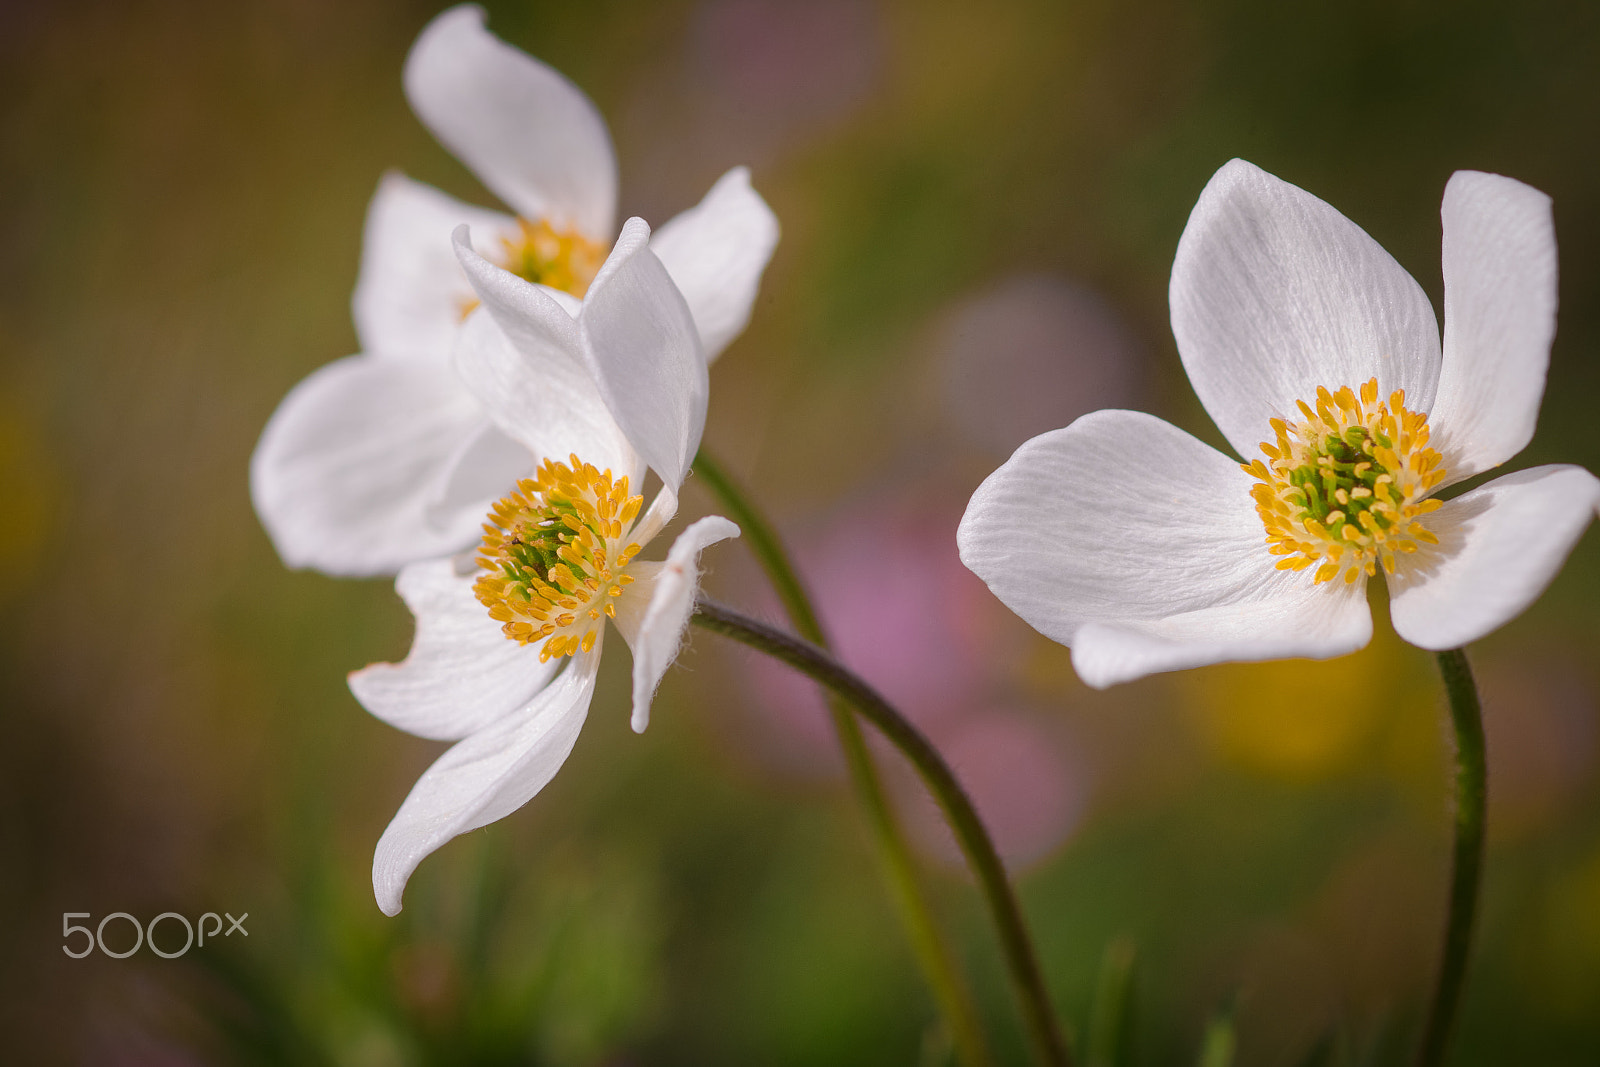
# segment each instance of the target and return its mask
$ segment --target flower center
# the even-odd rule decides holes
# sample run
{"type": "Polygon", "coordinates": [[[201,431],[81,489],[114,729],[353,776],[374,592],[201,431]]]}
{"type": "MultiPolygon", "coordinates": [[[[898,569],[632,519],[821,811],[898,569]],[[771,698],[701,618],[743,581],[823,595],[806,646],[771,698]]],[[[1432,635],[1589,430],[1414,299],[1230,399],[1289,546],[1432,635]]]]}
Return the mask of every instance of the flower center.
{"type": "Polygon", "coordinates": [[[1260,444],[1265,457],[1241,467],[1259,481],[1250,489],[1266,531],[1269,553],[1282,557],[1276,568],[1299,571],[1320,562],[1313,579],[1318,585],[1342,574],[1346,583],[1353,583],[1362,572],[1373,575],[1380,560],[1386,572],[1393,573],[1395,553],[1415,553],[1420,542],[1438,544],[1437,537],[1417,520],[1442,505],[1439,500],[1423,498],[1446,477],[1439,452],[1427,447],[1430,432],[1426,414],[1406,409],[1403,389],[1393,392],[1386,403],[1379,401],[1376,377],[1355,392],[1347,385],[1332,393],[1319,386],[1314,409],[1304,401],[1296,401],[1304,420],[1293,423],[1271,418],[1277,442],[1260,444]]]}
{"type": "Polygon", "coordinates": [[[518,217],[518,234],[502,239],[502,265],[509,271],[532,283],[545,285],[582,298],[605,259],[606,250],[574,230],[557,231],[545,220],[532,221],[518,217]]]}
{"type": "Polygon", "coordinates": [[[571,455],[571,465],[549,460],[491,508],[477,562],[486,572],[475,583],[474,592],[509,639],[525,645],[543,640],[540,661],[593,648],[605,616],[615,617],[615,602],[635,579],[624,571],[642,546],[622,543],[641,507],[643,496],[629,496],[627,476],[614,482],[610,470],[601,471],[571,455]]]}

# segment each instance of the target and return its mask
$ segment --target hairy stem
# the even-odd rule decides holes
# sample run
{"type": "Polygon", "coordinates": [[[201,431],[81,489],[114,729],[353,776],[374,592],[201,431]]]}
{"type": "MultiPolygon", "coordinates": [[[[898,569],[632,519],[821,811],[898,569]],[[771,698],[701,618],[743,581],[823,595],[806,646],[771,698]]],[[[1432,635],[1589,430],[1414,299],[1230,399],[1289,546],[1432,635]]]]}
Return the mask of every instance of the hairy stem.
{"type": "Polygon", "coordinates": [[[1450,704],[1455,743],[1454,806],[1454,848],[1450,900],[1440,967],[1417,1061],[1418,1067],[1437,1067],[1444,1062],[1468,964],[1482,869],[1486,824],[1487,775],[1485,741],[1479,696],[1463,649],[1438,652],[1438,661],[1450,704]]]}
{"type": "Polygon", "coordinates": [[[702,597],[697,602],[693,623],[753,647],[802,671],[851,704],[859,714],[870,722],[910,761],[944,813],[974,873],[997,930],[1004,958],[1020,1001],[1023,1017],[1039,1061],[1054,1067],[1064,1067],[1071,1061],[1054,1015],[1022,913],[999,856],[968,797],[944,759],[919,731],[879,694],[822,649],[702,597]]]}

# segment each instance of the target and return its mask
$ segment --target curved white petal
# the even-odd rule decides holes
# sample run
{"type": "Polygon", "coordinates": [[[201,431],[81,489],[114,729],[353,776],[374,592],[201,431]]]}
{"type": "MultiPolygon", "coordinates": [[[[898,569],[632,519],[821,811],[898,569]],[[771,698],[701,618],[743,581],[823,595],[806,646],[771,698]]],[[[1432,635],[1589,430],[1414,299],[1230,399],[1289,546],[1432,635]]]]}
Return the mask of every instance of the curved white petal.
{"type": "Polygon", "coordinates": [[[484,240],[514,232],[514,218],[465,204],[430,187],[393,172],[385,174],[370,204],[365,225],[361,268],[352,302],[356,330],[363,351],[369,354],[447,360],[455,333],[475,296],[456,258],[449,237],[459,225],[468,224],[484,240]]]}
{"type": "Polygon", "coordinates": [[[487,408],[498,426],[538,457],[564,461],[574,451],[585,461],[624,475],[637,487],[644,473],[637,454],[611,414],[589,370],[581,327],[544,288],[527,282],[475,255],[459,233],[456,239],[461,261],[489,314],[473,313],[459,333],[454,363],[463,381],[487,408]]]}
{"type": "Polygon", "coordinates": [[[1031,439],[984,482],[973,496],[957,532],[961,558],[1008,607],[1048,637],[1074,648],[1074,662],[1086,682],[1101,687],[1156,671],[1227,660],[1336,655],[1362,646],[1371,634],[1364,600],[1344,590],[1313,586],[1310,574],[1275,570],[1249,490],[1253,480],[1231,459],[1162,420],[1139,412],[1108,410],[1086,415],[1068,427],[1031,439]]]}
{"type": "Polygon", "coordinates": [[[349,675],[349,686],[359,702],[374,716],[409,733],[436,740],[458,740],[482,729],[532,698],[550,680],[557,666],[554,662],[541,663],[537,649],[508,639],[473,593],[476,572],[460,576],[450,558],[414,563],[400,572],[395,588],[415,616],[415,635],[408,655],[401,663],[377,663],[349,675]]]}
{"type": "Polygon", "coordinates": [[[761,279],[779,238],[778,218],[751,186],[747,167],[732,168],[717,181],[699,204],[677,215],[655,231],[649,244],[683,295],[694,317],[708,363],[714,360],[747,325],[761,279]]]}
{"type": "Polygon", "coordinates": [[[455,455],[487,425],[487,416],[445,362],[355,356],[326,365],[293,387],[268,422],[251,460],[251,493],[257,512],[285,563],[351,577],[391,573],[408,562],[459,550],[472,542],[482,516],[454,513],[429,514],[455,455]]]}
{"type": "Polygon", "coordinates": [[[1557,254],[1550,198],[1532,187],[1500,175],[1463,171],[1451,176],[1442,205],[1445,299],[1444,362],[1430,420],[1433,447],[1440,450],[1451,483],[1503,463],[1523,449],[1534,434],[1556,322],[1557,254]]]}
{"type": "Polygon", "coordinates": [[[593,693],[600,652],[598,644],[590,653],[579,653],[561,674],[525,705],[454,745],[424,772],[377,843],[373,867],[373,886],[379,908],[390,916],[399,913],[406,882],[421,860],[453,837],[505,817],[526,803],[549,782],[569,755],[584,722],[593,693]]]}
{"type": "Polygon", "coordinates": [[[739,535],[739,526],[721,516],[707,516],[688,526],[673,543],[664,562],[638,562],[628,569],[637,582],[619,602],[615,621],[633,654],[632,730],[643,733],[648,724],[651,699],[664,674],[677,655],[694,605],[698,587],[700,553],[708,546],[739,535]]]}
{"type": "Polygon", "coordinates": [[[1205,187],[1180,239],[1170,285],[1172,326],[1184,367],[1203,405],[1241,457],[1255,457],[1260,442],[1271,439],[1270,417],[1295,416],[1297,399],[1313,403],[1317,386],[1358,388],[1376,375],[1382,396],[1403,387],[1409,408],[1428,411],[1435,394],[1440,362],[1439,334],[1433,310],[1421,288],[1372,238],[1326,203],[1237,158],[1221,168],[1205,187]]]}
{"type": "Polygon", "coordinates": [[[437,495],[429,504],[426,513],[429,519],[437,524],[463,523],[469,518],[481,525],[493,502],[506,495],[517,480],[531,474],[537,463],[527,446],[507,435],[492,423],[486,423],[481,430],[456,453],[448,471],[440,483],[437,495]]]}
{"type": "Polygon", "coordinates": [[[405,91],[414,111],[435,136],[478,176],[482,182],[525,218],[549,218],[557,227],[574,226],[591,240],[604,241],[612,232],[618,173],[609,135],[597,107],[563,75],[487,32],[484,11],[475,5],[459,5],[440,14],[420,33],[403,70],[405,91]]]}
{"type": "Polygon", "coordinates": [[[1493,480],[1446,503],[1425,520],[1441,544],[1401,559],[1397,574],[1390,578],[1392,621],[1396,631],[1409,642],[1434,651],[1460,647],[1489,633],[1521,613],[1545,590],[1600,507],[1600,481],[1582,467],[1553,465],[1520,471],[1493,480]]]}
{"type": "Polygon", "coordinates": [[[1085,682],[1098,689],[1157,673],[1227,662],[1251,662],[1288,658],[1328,659],[1364,648],[1372,636],[1372,620],[1366,602],[1364,581],[1348,585],[1341,582],[1314,588],[1304,585],[1258,599],[1231,603],[1158,620],[1119,624],[1089,623],[1080,628],[1071,654],[1074,667],[1085,682]]]}
{"type": "Polygon", "coordinates": [[[650,228],[639,218],[626,221],[615,247],[588,290],[580,317],[590,371],[614,418],[643,459],[675,492],[681,485],[703,432],[709,389],[708,373],[694,321],[681,293],[649,247],[650,228]]]}
{"type": "Polygon", "coordinates": [[[629,540],[642,546],[649,544],[675,515],[679,502],[678,496],[670,486],[663,486],[638,520],[629,536],[629,540]]]}

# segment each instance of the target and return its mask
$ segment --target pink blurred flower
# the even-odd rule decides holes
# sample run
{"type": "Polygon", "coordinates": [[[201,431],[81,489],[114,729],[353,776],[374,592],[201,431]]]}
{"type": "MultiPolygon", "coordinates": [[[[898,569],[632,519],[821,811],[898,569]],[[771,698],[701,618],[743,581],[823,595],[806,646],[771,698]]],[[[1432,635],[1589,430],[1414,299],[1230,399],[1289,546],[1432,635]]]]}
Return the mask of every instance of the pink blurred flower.
{"type": "Polygon", "coordinates": [[[858,106],[876,83],[883,52],[878,5],[860,0],[816,0],[802,4],[776,0],[710,0],[699,7],[692,22],[685,55],[698,106],[697,124],[704,137],[745,158],[765,159],[806,130],[819,129],[858,106]]]}
{"type": "Polygon", "coordinates": [[[1574,657],[1543,648],[1531,655],[1485,657],[1481,671],[1490,772],[1490,826],[1497,837],[1512,837],[1538,829],[1581,798],[1594,773],[1600,732],[1600,705],[1591,676],[1574,657]]]}
{"type": "MultiPolygon", "coordinates": [[[[874,496],[871,510],[845,505],[831,520],[796,539],[792,549],[837,656],[922,727],[960,713],[984,691],[1004,650],[994,646],[995,623],[1004,619],[982,584],[961,565],[949,534],[956,520],[956,508],[920,499],[884,500],[874,496]]],[[[782,761],[802,769],[833,765],[838,753],[822,696],[812,682],[764,657],[743,660],[747,679],[762,699],[757,712],[782,761]]],[[[782,617],[776,599],[768,599],[765,614],[774,619],[782,617]]]]}
{"type": "MultiPolygon", "coordinates": [[[[1035,716],[1016,711],[987,707],[934,729],[932,738],[968,793],[1004,861],[1014,868],[1042,860],[1076,828],[1086,806],[1090,783],[1086,772],[1058,732],[1048,728],[1035,716]]],[[[964,860],[945,819],[919,782],[908,773],[896,776],[895,791],[900,809],[905,813],[915,841],[924,852],[952,867],[964,867],[964,860]]]]}
{"type": "MultiPolygon", "coordinates": [[[[1016,661],[1005,616],[980,582],[960,564],[951,534],[959,505],[914,490],[886,498],[870,489],[871,509],[847,503],[820,527],[797,538],[792,547],[836,654],[930,736],[956,769],[1008,862],[1026,863],[1039,858],[1060,842],[1076,823],[1087,792],[1082,775],[1062,744],[1063,738],[1025,714],[993,710],[993,693],[1013,676],[1016,661]]],[[[838,746],[821,692],[810,680],[764,657],[749,656],[739,661],[753,694],[754,744],[768,761],[806,776],[839,770],[838,746]]],[[[916,843],[935,857],[959,863],[959,854],[917,779],[886,746],[877,746],[884,767],[893,767],[894,791],[908,814],[916,843]]],[[[773,599],[763,613],[776,620],[783,614],[773,599]]]]}
{"type": "Polygon", "coordinates": [[[998,455],[1007,455],[1025,441],[1099,408],[1134,406],[1141,398],[1143,348],[1108,300],[1089,287],[1057,274],[1021,274],[1008,277],[950,307],[941,321],[936,342],[943,403],[949,421],[975,446],[998,455]]]}

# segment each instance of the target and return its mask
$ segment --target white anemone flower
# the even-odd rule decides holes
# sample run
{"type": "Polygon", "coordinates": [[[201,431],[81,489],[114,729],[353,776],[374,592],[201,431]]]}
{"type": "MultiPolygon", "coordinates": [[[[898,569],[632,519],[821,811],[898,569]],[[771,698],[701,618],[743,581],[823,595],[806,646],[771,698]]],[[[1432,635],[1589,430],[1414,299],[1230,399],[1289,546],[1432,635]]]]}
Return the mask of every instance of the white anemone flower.
{"type": "MultiPolygon", "coordinates": [[[[267,425],[251,461],[251,490],[258,514],[285,563],[349,577],[393,573],[404,564],[464,549],[475,538],[487,504],[534,467],[535,458],[503,429],[451,368],[449,352],[478,301],[450,246],[451,233],[469,224],[487,258],[546,289],[575,320],[612,242],[618,171],[606,126],[594,104],[561,74],[491,35],[477,6],[458,6],[439,15],[422,31],[405,64],[404,86],[412,108],[434,135],[515,211],[514,216],[471,206],[393,172],[383,178],[370,206],[353,312],[362,354],[339,360],[312,373],[287,395],[267,425]]],[[[777,222],[741,167],[727,172],[699,203],[656,230],[650,246],[687,301],[705,358],[713,359],[742,331],[778,234],[777,222]]]]}
{"type": "Polygon", "coordinates": [[[659,562],[635,558],[676,512],[678,490],[700,440],[706,410],[707,370],[690,310],[650,245],[647,225],[631,218],[593,283],[576,320],[554,296],[475,255],[462,227],[456,249],[486,308],[462,329],[455,356],[458,373],[500,431],[542,462],[487,511],[477,554],[412,563],[400,570],[395,588],[417,618],[413,646],[403,663],[373,665],[350,675],[351,690],[372,715],[415,735],[456,742],[421,777],[378,842],[373,869],[374,895],[385,914],[398,913],[405,884],[420,861],[452,837],[500,819],[523,805],[550,781],[572,750],[592,698],[608,617],[633,651],[632,728],[644,730],[654,689],[677,653],[695,599],[699,554],[710,544],[739,534],[736,525],[721,516],[704,517],[684,529],[659,562]],[[664,484],[647,509],[639,492],[648,467],[664,484]]]}
{"type": "Polygon", "coordinates": [[[1556,253],[1549,197],[1508,177],[1465,171],[1452,175],[1442,203],[1445,318],[1442,348],[1433,309],[1419,285],[1365,232],[1320,200],[1241,160],[1222,167],[1204,189],[1179,242],[1169,290],[1173,328],[1182,362],[1199,398],[1243,464],[1152,415],[1104,409],[1027,442],[977,489],[958,531],[961,558],[1010,608],[1048,637],[1071,647],[1075,668],[1088,685],[1103,687],[1155,673],[1221,662],[1343,655],[1367,644],[1372,630],[1365,581],[1384,571],[1395,630],[1426,650],[1454,649],[1489,633],[1527,608],[1552,579],[1600,505],[1600,481],[1580,467],[1553,465],[1513,472],[1443,502],[1434,492],[1506,462],[1530,441],[1535,427],[1555,325],[1556,253]]]}

